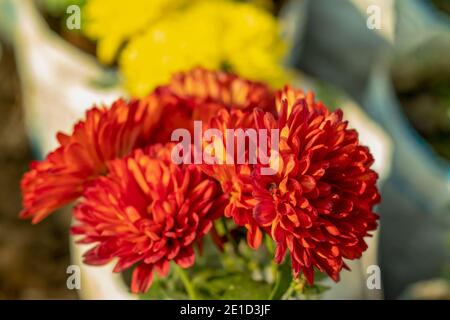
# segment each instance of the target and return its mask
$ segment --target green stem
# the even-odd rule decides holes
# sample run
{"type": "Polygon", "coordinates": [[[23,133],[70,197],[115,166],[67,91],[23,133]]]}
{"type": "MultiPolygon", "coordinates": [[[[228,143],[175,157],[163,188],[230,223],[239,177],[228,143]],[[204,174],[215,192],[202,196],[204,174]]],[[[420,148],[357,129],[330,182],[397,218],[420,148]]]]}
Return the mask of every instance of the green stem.
{"type": "Polygon", "coordinates": [[[275,283],[273,288],[270,294],[268,299],[271,300],[275,300],[281,284],[281,277],[278,266],[277,266],[275,270],[275,283]]]}
{"type": "Polygon", "coordinates": [[[239,248],[237,243],[230,233],[226,223],[226,220],[222,218],[221,221],[223,227],[225,232],[225,236],[226,236],[228,240],[231,244],[233,248],[234,253],[239,257],[243,258],[239,251],[239,248]]]}
{"type": "Polygon", "coordinates": [[[196,300],[198,299],[196,291],[193,284],[192,283],[186,273],[184,269],[179,266],[175,264],[175,270],[179,278],[183,284],[188,295],[191,300],[196,300]]]}
{"type": "Polygon", "coordinates": [[[269,296],[269,300],[277,300],[281,299],[289,288],[291,284],[292,280],[292,272],[289,263],[286,262],[276,267],[275,281],[273,289],[269,296]]]}
{"type": "Polygon", "coordinates": [[[274,255],[275,250],[272,238],[266,234],[264,237],[264,241],[267,249],[270,254],[273,255],[274,255]]]}
{"type": "Polygon", "coordinates": [[[292,282],[288,289],[282,297],[281,299],[284,300],[289,300],[289,299],[292,295],[295,289],[295,283],[293,280],[292,282]]]}

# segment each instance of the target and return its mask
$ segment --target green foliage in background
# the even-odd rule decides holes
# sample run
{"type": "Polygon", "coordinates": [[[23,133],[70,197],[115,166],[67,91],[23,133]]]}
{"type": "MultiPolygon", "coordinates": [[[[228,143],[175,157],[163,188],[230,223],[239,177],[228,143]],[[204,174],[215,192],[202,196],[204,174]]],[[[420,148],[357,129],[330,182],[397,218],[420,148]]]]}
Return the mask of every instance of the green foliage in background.
{"type": "MultiPolygon", "coordinates": [[[[317,299],[327,288],[319,283],[325,277],[316,271],[315,285],[308,286],[302,276],[293,280],[291,267],[289,258],[279,267],[273,261],[273,244],[268,237],[259,250],[252,250],[245,243],[245,238],[228,239],[224,245],[222,253],[209,237],[203,243],[202,254],[198,253],[195,265],[188,269],[183,269],[173,263],[168,277],[162,279],[155,275],[154,281],[150,289],[146,294],[140,295],[140,299],[148,300],[171,299],[192,299],[249,300],[269,299],[273,300],[288,299],[317,299]]],[[[219,234],[225,234],[229,226],[225,225],[228,221],[220,221],[215,226],[219,234]]]]}

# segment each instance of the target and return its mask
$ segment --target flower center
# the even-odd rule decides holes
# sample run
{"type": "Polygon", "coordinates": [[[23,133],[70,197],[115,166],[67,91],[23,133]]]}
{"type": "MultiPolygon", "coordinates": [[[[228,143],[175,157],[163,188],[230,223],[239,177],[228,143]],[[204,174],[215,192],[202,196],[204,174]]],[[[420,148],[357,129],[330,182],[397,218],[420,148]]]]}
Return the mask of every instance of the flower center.
{"type": "Polygon", "coordinates": [[[273,182],[267,185],[267,190],[272,194],[270,195],[274,196],[277,194],[275,194],[277,190],[277,184],[273,182]]]}

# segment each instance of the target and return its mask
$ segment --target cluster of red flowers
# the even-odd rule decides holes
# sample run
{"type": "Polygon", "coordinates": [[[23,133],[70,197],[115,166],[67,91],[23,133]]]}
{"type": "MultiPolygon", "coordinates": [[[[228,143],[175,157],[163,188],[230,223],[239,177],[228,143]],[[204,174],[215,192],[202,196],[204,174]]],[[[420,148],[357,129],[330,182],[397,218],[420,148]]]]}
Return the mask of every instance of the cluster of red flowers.
{"type": "Polygon", "coordinates": [[[226,73],[195,69],[174,76],[170,84],[158,88],[145,99],[127,101],[119,100],[110,107],[95,107],[86,113],[86,119],[75,125],[72,135],[58,135],[59,147],[42,161],[33,163],[22,179],[23,205],[22,217],[37,223],[56,209],[78,199],[74,212],[77,223],[71,232],[82,236],[81,243],[96,243],[95,247],[85,254],[85,263],[101,265],[116,259],[115,271],[119,272],[134,266],[132,292],[143,292],[149,289],[155,270],[161,277],[168,273],[171,260],[183,268],[191,267],[195,260],[194,247],[211,228],[215,219],[225,216],[247,230],[247,243],[253,248],[258,248],[265,233],[276,242],[275,260],[280,263],[289,250],[295,277],[301,273],[313,284],[314,267],[337,281],[345,259],[358,259],[367,246],[363,238],[378,226],[372,208],[380,200],[376,186],[377,174],[370,169],[373,159],[368,149],[359,144],[357,132],[348,128],[341,111],[329,112],[323,104],[314,101],[314,95],[287,88],[275,93],[263,84],[251,82],[226,73]],[[178,128],[193,129],[193,120],[201,120],[209,127],[221,130],[241,128],[280,129],[279,167],[276,175],[264,176],[259,174],[261,165],[239,164],[201,165],[172,163],[170,155],[173,145],[169,142],[172,131],[178,128]]]}

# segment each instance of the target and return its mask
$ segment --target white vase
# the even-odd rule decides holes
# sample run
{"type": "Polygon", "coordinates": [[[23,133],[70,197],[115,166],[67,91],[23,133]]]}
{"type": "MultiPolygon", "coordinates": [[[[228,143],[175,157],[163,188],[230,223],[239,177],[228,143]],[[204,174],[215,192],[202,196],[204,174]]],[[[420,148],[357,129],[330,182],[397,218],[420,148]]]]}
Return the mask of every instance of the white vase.
{"type": "Polygon", "coordinates": [[[91,247],[88,245],[80,245],[75,243],[75,238],[71,235],[70,240],[71,260],[73,264],[80,267],[81,281],[81,287],[79,290],[78,294],[81,299],[88,300],[132,300],[137,299],[137,296],[131,294],[122,278],[121,274],[114,273],[112,272],[114,265],[113,263],[103,266],[91,266],[87,265],[82,262],[82,255],[91,247]]]}

